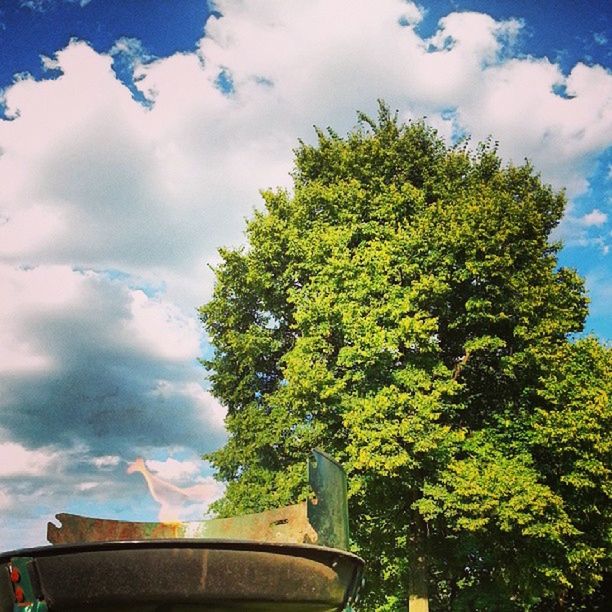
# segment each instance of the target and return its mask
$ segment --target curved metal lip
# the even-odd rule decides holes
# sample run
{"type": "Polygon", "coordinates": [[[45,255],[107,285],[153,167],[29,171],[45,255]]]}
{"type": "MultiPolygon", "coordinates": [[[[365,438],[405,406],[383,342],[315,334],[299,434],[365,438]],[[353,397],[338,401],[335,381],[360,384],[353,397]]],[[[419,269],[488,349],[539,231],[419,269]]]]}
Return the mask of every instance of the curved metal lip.
{"type": "Polygon", "coordinates": [[[111,541],[107,542],[84,542],[76,544],[66,544],[50,545],[0,552],[0,563],[9,561],[15,557],[45,557],[86,552],[96,552],[131,549],[206,549],[265,552],[278,554],[302,556],[342,556],[359,566],[364,566],[364,560],[349,551],[310,544],[300,544],[276,542],[272,543],[248,540],[214,539],[198,539],[183,538],[177,539],[111,541]]]}

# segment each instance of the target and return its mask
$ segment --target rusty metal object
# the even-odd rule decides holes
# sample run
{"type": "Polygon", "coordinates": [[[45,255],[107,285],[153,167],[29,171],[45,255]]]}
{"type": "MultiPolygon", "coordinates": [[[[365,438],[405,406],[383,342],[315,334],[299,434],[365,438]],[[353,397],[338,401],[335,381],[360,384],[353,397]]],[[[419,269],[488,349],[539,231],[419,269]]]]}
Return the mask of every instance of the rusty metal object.
{"type": "Polygon", "coordinates": [[[299,504],[254,514],[248,514],[230,518],[191,522],[162,523],[148,522],[135,522],[92,518],[62,513],[55,517],[63,524],[59,527],[48,522],[47,537],[51,544],[74,544],[86,542],[102,542],[191,538],[236,539],[263,542],[305,543],[316,544],[319,537],[308,520],[306,502],[299,504]]]}
{"type": "Polygon", "coordinates": [[[314,451],[308,466],[309,481],[315,496],[303,503],[254,514],[195,522],[132,522],[58,514],[61,525],[48,524],[48,540],[55,545],[0,554],[0,612],[12,612],[20,588],[31,612],[87,610],[91,612],[156,612],[162,609],[170,612],[207,611],[331,612],[351,609],[361,582],[364,561],[345,550],[348,546],[348,518],[346,496],[346,477],[340,465],[320,451],[314,451]]]}
{"type": "Polygon", "coordinates": [[[350,553],[318,546],[250,543],[221,540],[178,540],[88,544],[45,547],[0,555],[0,572],[17,559],[27,558],[26,566],[33,586],[33,598],[48,605],[50,611],[138,612],[204,610],[209,611],[239,611],[330,612],[343,610],[352,601],[361,578],[363,561],[350,553]]]}
{"type": "Polygon", "coordinates": [[[348,514],[346,496],[346,476],[341,466],[322,451],[314,450],[308,464],[308,478],[315,497],[305,502],[259,513],[241,515],[236,517],[190,522],[136,522],[87,517],[63,513],[55,516],[61,523],[60,527],[48,522],[47,535],[48,541],[53,544],[73,544],[87,542],[97,542],[151,540],[183,538],[222,538],[260,542],[307,543],[347,550],[349,545],[348,526],[348,514]]]}

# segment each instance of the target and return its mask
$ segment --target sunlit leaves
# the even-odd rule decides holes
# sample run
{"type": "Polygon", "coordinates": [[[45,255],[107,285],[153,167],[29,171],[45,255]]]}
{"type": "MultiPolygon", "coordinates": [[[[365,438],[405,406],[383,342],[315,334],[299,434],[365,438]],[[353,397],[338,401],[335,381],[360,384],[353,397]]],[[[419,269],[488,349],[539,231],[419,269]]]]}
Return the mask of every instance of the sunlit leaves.
{"type": "Polygon", "coordinates": [[[297,150],[293,192],[264,192],[265,207],[247,223],[248,249],[223,250],[214,297],[200,312],[217,352],[207,363],[214,393],[228,406],[227,446],[207,456],[229,487],[216,509],[226,515],[280,505],[307,496],[303,465],[309,449],[318,445],[335,455],[349,471],[354,548],[369,560],[370,574],[366,609],[395,610],[405,601],[416,556],[428,558],[432,607],[456,610],[518,610],[587,600],[602,578],[609,502],[610,404],[610,354],[593,339],[572,343],[567,339],[582,329],[587,303],[581,279],[571,270],[559,269],[549,233],[562,216],[566,198],[543,184],[530,165],[504,167],[490,142],[471,152],[464,145],[449,149],[425,123],[402,124],[382,105],[378,121],[361,116],[360,125],[345,138],[319,129],[317,145],[300,144],[297,150]]]}

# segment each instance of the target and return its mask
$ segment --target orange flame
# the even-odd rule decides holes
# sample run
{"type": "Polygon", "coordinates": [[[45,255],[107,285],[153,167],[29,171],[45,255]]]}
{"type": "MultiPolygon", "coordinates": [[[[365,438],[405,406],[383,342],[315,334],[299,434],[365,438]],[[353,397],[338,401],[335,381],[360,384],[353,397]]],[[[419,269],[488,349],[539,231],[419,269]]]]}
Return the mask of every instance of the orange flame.
{"type": "Polygon", "coordinates": [[[186,502],[210,502],[212,486],[204,483],[186,487],[180,487],[166,481],[153,473],[146,467],[144,459],[139,457],[127,467],[127,473],[130,474],[138,472],[142,474],[152,497],[160,506],[158,521],[165,523],[174,523],[179,522],[179,514],[186,502]]]}

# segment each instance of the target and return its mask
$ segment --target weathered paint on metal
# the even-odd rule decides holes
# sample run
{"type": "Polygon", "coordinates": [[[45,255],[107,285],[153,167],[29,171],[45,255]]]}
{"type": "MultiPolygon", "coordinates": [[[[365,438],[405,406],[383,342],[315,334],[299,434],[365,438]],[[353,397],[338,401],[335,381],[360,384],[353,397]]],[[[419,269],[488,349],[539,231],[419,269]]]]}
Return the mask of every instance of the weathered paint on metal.
{"type": "Polygon", "coordinates": [[[347,491],[347,478],[344,469],[331,457],[319,449],[314,449],[311,454],[308,464],[308,476],[310,485],[316,497],[307,502],[307,513],[308,519],[318,536],[317,544],[344,550],[348,550],[349,544],[349,537],[347,491]]]}
{"type": "Polygon", "coordinates": [[[31,570],[33,562],[33,557],[23,556],[24,557],[16,556],[6,563],[0,566],[0,570],[3,574],[3,578],[9,577],[8,584],[8,588],[3,587],[0,591],[0,612],[11,610],[11,612],[47,612],[48,608],[46,602],[41,600],[32,580],[31,570]]]}
{"type": "Polygon", "coordinates": [[[317,544],[318,540],[317,534],[307,519],[306,502],[299,504],[254,514],[248,514],[235,517],[194,522],[158,523],[134,522],[92,518],[69,514],[58,514],[57,518],[61,523],[60,527],[49,522],[47,533],[48,541],[53,544],[74,544],[88,542],[104,542],[187,538],[236,539],[264,542],[304,543],[317,544]]]}
{"type": "Polygon", "coordinates": [[[86,517],[63,513],[55,517],[62,523],[59,527],[52,523],[48,524],[47,535],[48,541],[53,544],[72,544],[88,542],[151,540],[185,538],[222,538],[262,542],[307,543],[347,550],[349,545],[348,516],[346,493],[347,487],[346,476],[342,467],[322,451],[314,450],[308,465],[309,481],[315,497],[306,502],[253,514],[247,514],[234,517],[191,522],[160,523],[156,522],[136,522],[86,517]]]}

